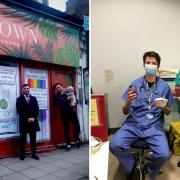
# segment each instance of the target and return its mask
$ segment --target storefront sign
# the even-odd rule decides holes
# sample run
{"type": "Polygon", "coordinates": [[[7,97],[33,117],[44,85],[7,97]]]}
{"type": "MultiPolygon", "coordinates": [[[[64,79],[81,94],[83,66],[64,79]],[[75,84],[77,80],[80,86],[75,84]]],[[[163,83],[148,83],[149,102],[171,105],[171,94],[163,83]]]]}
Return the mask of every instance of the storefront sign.
{"type": "Polygon", "coordinates": [[[40,17],[36,14],[31,13],[18,8],[9,7],[1,3],[0,4],[0,54],[16,57],[20,57],[24,59],[28,59],[47,62],[56,64],[60,64],[69,66],[78,67],[79,65],[79,29],[62,23],[57,23],[47,19],[40,17]]]}

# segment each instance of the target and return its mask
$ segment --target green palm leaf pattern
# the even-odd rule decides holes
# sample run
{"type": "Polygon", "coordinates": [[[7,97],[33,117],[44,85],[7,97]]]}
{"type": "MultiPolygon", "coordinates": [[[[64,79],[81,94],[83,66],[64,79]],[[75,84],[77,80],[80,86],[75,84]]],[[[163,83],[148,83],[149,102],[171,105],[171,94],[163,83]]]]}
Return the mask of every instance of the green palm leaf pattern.
{"type": "Polygon", "coordinates": [[[47,45],[46,43],[44,50],[43,48],[38,41],[38,43],[33,43],[32,47],[33,49],[33,53],[37,55],[40,59],[41,61],[50,62],[53,60],[53,50],[52,52],[53,46],[53,41],[49,40],[48,39],[47,45]]]}
{"type": "Polygon", "coordinates": [[[59,33],[65,40],[70,41],[76,43],[80,42],[79,41],[79,29],[76,29],[66,25],[67,26],[64,26],[58,29],[59,31],[58,30],[59,33]]]}
{"type": "Polygon", "coordinates": [[[52,41],[56,41],[57,39],[57,27],[55,23],[51,21],[43,19],[41,19],[39,23],[39,27],[42,34],[43,35],[46,37],[50,38],[52,41]]]}
{"type": "Polygon", "coordinates": [[[79,60],[80,54],[79,56],[79,51],[73,44],[69,43],[67,43],[64,50],[65,60],[66,58],[70,65],[71,65],[75,67],[77,67],[79,64],[79,60]]]}
{"type": "Polygon", "coordinates": [[[21,44],[19,48],[12,46],[10,47],[12,48],[8,48],[2,45],[1,44],[0,50],[6,54],[4,55],[15,57],[20,57],[26,59],[31,59],[30,50],[30,48],[27,42],[25,49],[22,48],[22,46],[21,44]]]}
{"type": "Polygon", "coordinates": [[[17,8],[17,9],[9,7],[2,7],[4,8],[0,8],[0,14],[1,14],[6,17],[8,18],[12,18],[16,19],[16,23],[23,23],[21,22],[25,23],[26,22],[25,26],[34,25],[35,28],[36,24],[38,24],[40,18],[37,16],[32,14],[26,13],[28,12],[23,12],[17,8]]]}
{"type": "Polygon", "coordinates": [[[53,58],[53,41],[52,40],[48,40],[47,45],[46,43],[45,49],[47,60],[48,62],[52,62],[53,58]]]}
{"type": "Polygon", "coordinates": [[[62,48],[58,48],[55,52],[54,56],[53,61],[55,64],[64,64],[64,49],[62,48]]]}
{"type": "Polygon", "coordinates": [[[67,60],[68,64],[74,67],[78,67],[79,65],[79,50],[74,46],[75,45],[71,43],[67,43],[65,46],[65,48],[58,48],[55,52],[55,53],[54,57],[53,62],[57,64],[65,64],[65,60],[67,60]]]}
{"type": "Polygon", "coordinates": [[[70,74],[65,74],[65,76],[66,80],[69,85],[72,85],[73,81],[72,83],[72,75],[70,74]]]}

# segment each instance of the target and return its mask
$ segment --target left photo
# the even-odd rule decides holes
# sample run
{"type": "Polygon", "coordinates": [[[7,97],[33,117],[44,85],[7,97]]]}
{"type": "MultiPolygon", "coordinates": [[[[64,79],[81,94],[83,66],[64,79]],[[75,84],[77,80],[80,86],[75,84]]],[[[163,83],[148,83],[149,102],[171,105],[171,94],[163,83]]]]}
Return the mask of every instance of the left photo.
{"type": "Polygon", "coordinates": [[[45,179],[89,180],[89,0],[65,0],[61,1],[57,0],[2,0],[0,3],[0,145],[0,179],[20,179],[24,180],[33,179],[45,179]]]}

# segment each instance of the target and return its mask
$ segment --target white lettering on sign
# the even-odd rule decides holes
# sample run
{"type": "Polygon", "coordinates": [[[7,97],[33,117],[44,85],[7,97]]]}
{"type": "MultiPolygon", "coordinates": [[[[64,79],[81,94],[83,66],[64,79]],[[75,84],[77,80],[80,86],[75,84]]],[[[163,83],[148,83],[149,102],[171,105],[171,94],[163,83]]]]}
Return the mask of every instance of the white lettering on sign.
{"type": "Polygon", "coordinates": [[[22,27],[18,25],[18,29],[14,23],[13,25],[17,39],[21,38],[20,37],[24,40],[27,32],[26,29],[23,28],[23,31],[22,28],[22,27]]]}
{"type": "Polygon", "coordinates": [[[7,22],[2,21],[1,23],[0,21],[0,32],[3,37],[9,37],[10,36],[12,31],[11,32],[11,27],[9,23],[7,22]],[[6,30],[2,30],[4,29],[3,26],[4,24],[6,26],[6,30]]]}
{"type": "Polygon", "coordinates": [[[11,85],[15,84],[15,74],[12,72],[5,71],[7,72],[3,71],[0,71],[0,84],[7,84],[11,85]]]}
{"type": "Polygon", "coordinates": [[[25,76],[29,77],[27,78],[30,79],[34,79],[41,80],[49,78],[48,77],[48,76],[47,72],[41,71],[31,69],[27,71],[25,71],[25,76]]]}
{"type": "Polygon", "coordinates": [[[17,130],[17,120],[14,118],[8,118],[6,119],[0,119],[0,133],[1,133],[16,132],[17,130]]]}
{"type": "Polygon", "coordinates": [[[40,109],[48,109],[48,103],[47,99],[48,95],[47,89],[33,88],[30,89],[31,94],[37,98],[38,104],[40,109]]]}
{"type": "Polygon", "coordinates": [[[13,24],[7,21],[0,21],[0,35],[5,38],[15,37],[18,41],[18,39],[22,39],[24,41],[26,38],[30,41],[28,42],[37,43],[37,30],[34,30],[29,28],[25,28],[22,26],[15,24],[13,24]]]}

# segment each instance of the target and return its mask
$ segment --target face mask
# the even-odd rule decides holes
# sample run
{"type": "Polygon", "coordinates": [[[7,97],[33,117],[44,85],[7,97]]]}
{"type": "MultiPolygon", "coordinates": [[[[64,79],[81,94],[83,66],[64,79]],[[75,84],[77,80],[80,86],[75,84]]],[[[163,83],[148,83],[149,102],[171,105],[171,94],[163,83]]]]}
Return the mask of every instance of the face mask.
{"type": "Polygon", "coordinates": [[[155,75],[157,71],[157,66],[156,65],[146,64],[145,63],[145,68],[146,74],[151,75],[155,75]]]}

